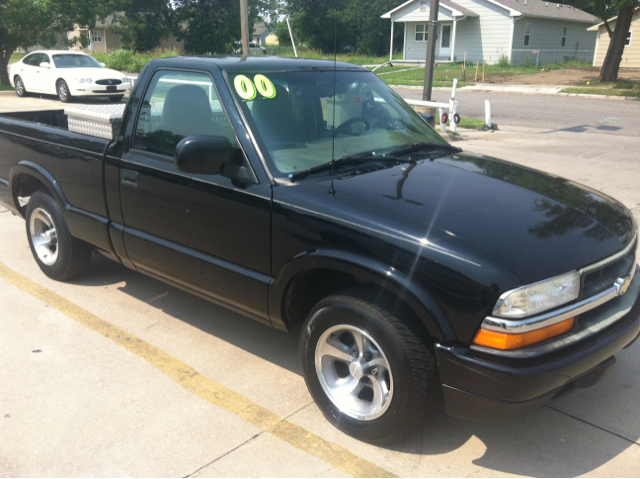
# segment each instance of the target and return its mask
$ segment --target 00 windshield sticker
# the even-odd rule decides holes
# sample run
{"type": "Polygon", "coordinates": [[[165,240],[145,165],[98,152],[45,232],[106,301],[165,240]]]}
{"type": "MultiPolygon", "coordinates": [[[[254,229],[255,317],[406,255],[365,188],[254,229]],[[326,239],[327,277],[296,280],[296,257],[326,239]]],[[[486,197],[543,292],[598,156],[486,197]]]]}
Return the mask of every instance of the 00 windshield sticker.
{"type": "Polygon", "coordinates": [[[237,75],[234,80],[234,85],[237,92],[240,97],[245,100],[251,100],[255,98],[256,94],[256,89],[254,85],[249,78],[243,75],[237,75]]]}
{"type": "Polygon", "coordinates": [[[262,96],[266,98],[274,98],[276,95],[276,90],[272,81],[262,74],[256,74],[253,83],[246,75],[239,75],[234,78],[234,86],[238,95],[245,101],[253,100],[256,96],[256,90],[262,96]]]}

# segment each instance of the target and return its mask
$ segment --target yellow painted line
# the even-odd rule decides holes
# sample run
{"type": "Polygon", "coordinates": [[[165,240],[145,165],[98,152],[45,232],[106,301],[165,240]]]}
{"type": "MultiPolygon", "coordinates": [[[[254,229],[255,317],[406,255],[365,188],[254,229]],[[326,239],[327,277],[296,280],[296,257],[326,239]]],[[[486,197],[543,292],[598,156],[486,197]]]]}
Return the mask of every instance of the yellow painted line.
{"type": "Polygon", "coordinates": [[[393,474],[355,455],[343,447],[325,440],[318,436],[284,419],[224,386],[200,374],[187,364],[124,330],[104,320],[48,289],[12,270],[0,261],[0,277],[99,334],[122,346],[140,357],[170,377],[176,382],[206,401],[233,413],[248,422],[301,450],[320,459],[354,477],[398,477],[393,474]]]}

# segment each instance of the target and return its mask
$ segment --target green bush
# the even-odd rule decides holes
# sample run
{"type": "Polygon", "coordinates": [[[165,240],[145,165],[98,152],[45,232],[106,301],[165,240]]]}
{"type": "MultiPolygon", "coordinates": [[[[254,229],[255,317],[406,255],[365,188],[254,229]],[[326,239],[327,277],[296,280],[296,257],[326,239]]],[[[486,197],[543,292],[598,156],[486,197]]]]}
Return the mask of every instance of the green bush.
{"type": "Polygon", "coordinates": [[[503,54],[499,59],[497,63],[498,66],[502,68],[507,68],[511,66],[511,64],[508,56],[503,54]]]}
{"type": "Polygon", "coordinates": [[[97,61],[105,63],[108,68],[130,73],[139,73],[147,62],[154,59],[180,56],[180,52],[175,49],[158,49],[151,52],[136,53],[131,50],[120,49],[109,53],[94,53],[93,56],[97,61]]]}

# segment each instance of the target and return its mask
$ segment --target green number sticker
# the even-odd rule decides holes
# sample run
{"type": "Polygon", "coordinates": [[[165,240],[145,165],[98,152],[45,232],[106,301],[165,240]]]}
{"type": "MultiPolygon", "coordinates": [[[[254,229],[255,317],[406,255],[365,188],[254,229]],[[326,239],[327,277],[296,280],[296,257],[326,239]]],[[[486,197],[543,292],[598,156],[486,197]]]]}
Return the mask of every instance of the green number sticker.
{"type": "Polygon", "coordinates": [[[261,74],[257,74],[254,78],[255,85],[259,93],[266,98],[274,98],[276,95],[276,90],[274,84],[265,76],[261,74]]]}
{"type": "Polygon", "coordinates": [[[256,95],[256,89],[254,85],[249,78],[243,75],[237,75],[234,80],[234,84],[236,91],[241,98],[248,101],[254,99],[256,95]]]}

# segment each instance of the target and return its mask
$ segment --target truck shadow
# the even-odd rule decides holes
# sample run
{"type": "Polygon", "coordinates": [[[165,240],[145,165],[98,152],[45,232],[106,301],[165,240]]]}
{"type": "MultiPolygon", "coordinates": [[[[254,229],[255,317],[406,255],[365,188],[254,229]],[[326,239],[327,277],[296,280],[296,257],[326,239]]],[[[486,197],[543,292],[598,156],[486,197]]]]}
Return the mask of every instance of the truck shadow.
{"type": "MultiPolygon", "coordinates": [[[[418,457],[415,471],[435,471],[429,461],[437,461],[441,475],[485,475],[484,469],[498,473],[540,477],[569,477],[583,475],[602,467],[622,454],[628,456],[608,469],[600,469],[598,476],[635,476],[639,457],[640,417],[636,412],[640,391],[640,342],[618,354],[619,362],[610,375],[590,389],[578,391],[552,405],[503,423],[495,424],[476,423],[440,415],[430,420],[423,430],[398,443],[384,447],[389,450],[418,457]],[[441,466],[449,460],[451,465],[448,471],[441,466]]],[[[118,285],[120,291],[150,305],[164,313],[296,374],[301,375],[298,358],[298,334],[287,334],[117,264],[97,255],[93,260],[91,272],[75,282],[85,286],[118,285]]]]}

